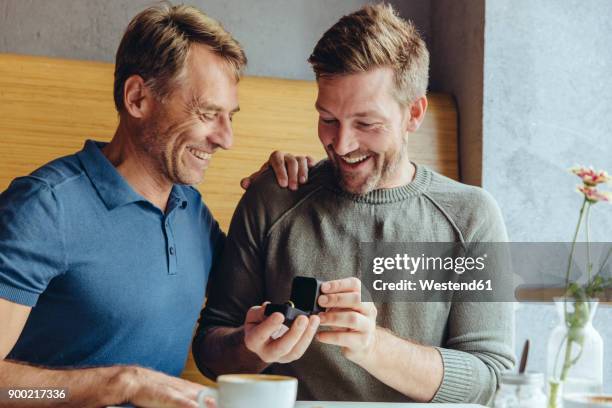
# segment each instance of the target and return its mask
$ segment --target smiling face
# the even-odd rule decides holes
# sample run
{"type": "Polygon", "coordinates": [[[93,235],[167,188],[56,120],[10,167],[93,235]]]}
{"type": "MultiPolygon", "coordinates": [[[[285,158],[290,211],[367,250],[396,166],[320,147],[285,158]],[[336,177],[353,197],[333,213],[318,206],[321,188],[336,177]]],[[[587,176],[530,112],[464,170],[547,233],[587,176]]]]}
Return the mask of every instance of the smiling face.
{"type": "Polygon", "coordinates": [[[231,69],[223,59],[213,53],[208,47],[200,45],[192,45],[183,78],[177,82],[175,90],[163,101],[155,101],[150,117],[143,125],[142,136],[139,140],[140,147],[144,150],[162,177],[171,183],[192,185],[200,183],[213,154],[218,148],[229,149],[233,141],[233,136],[231,123],[233,114],[238,111],[237,81],[231,69]]]}
{"type": "Polygon", "coordinates": [[[409,183],[413,173],[412,166],[407,156],[406,146],[408,131],[411,127],[410,108],[403,108],[392,95],[394,83],[393,71],[389,68],[377,68],[363,73],[329,76],[321,76],[318,80],[318,95],[316,106],[319,113],[318,133],[319,137],[338,176],[341,187],[346,191],[357,194],[364,194],[375,189],[396,187],[409,183]]]}

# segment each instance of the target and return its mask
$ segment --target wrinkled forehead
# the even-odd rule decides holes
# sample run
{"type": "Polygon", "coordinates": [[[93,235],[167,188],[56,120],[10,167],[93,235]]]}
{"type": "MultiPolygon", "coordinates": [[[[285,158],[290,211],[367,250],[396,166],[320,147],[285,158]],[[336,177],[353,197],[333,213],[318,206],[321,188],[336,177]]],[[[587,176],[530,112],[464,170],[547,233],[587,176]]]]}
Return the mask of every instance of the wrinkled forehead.
{"type": "Polygon", "coordinates": [[[229,62],[220,56],[216,54],[207,46],[195,44],[191,46],[182,74],[190,81],[192,86],[201,85],[205,85],[210,86],[217,83],[227,86],[228,85],[237,86],[238,78],[235,71],[229,62]]]}
{"type": "Polygon", "coordinates": [[[212,52],[208,47],[199,45],[194,45],[190,51],[189,55],[180,79],[177,83],[184,100],[190,103],[211,104],[221,106],[229,111],[234,110],[238,103],[238,81],[235,72],[229,63],[225,60],[212,52]]]}

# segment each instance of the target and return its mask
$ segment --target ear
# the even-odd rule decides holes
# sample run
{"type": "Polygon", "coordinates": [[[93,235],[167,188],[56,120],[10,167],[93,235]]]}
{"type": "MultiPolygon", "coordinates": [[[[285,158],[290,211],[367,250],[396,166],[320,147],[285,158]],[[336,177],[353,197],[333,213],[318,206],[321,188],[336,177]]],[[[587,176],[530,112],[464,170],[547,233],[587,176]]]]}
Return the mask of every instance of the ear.
{"type": "Polygon", "coordinates": [[[414,101],[408,106],[405,108],[410,111],[407,112],[407,116],[406,131],[410,132],[414,132],[418,130],[424,118],[427,109],[428,103],[426,96],[421,96],[414,101]]]}
{"type": "Polygon", "coordinates": [[[150,113],[153,107],[154,97],[151,91],[145,84],[143,78],[138,75],[132,75],[124,82],[123,97],[125,109],[129,115],[135,118],[146,118],[150,113]]]}

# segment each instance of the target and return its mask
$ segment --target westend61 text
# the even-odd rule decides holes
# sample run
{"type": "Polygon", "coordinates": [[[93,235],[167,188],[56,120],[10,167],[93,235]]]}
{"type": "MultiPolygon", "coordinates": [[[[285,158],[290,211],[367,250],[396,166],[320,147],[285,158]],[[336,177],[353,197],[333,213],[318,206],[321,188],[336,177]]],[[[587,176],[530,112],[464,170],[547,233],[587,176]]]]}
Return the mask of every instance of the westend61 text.
{"type": "Polygon", "coordinates": [[[426,280],[420,279],[418,282],[406,280],[402,280],[398,282],[385,282],[382,280],[375,280],[373,283],[373,289],[377,291],[416,291],[418,290],[427,291],[493,291],[491,280],[474,280],[467,282],[455,282],[451,281],[443,282],[439,282],[430,279],[426,280]]]}

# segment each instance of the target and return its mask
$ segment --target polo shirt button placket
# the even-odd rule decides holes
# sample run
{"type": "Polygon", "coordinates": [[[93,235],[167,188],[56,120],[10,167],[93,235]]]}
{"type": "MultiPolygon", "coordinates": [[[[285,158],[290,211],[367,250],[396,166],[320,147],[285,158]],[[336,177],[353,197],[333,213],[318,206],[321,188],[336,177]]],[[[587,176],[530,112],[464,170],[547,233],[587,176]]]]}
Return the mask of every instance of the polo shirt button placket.
{"type": "Polygon", "coordinates": [[[167,217],[162,224],[165,226],[167,251],[168,255],[168,274],[173,275],[177,274],[177,262],[176,251],[173,232],[170,226],[170,221],[167,217]]]}
{"type": "Polygon", "coordinates": [[[168,248],[168,264],[169,268],[168,273],[170,275],[176,275],[177,271],[177,260],[175,244],[172,238],[173,237],[169,237],[168,248]]]}

